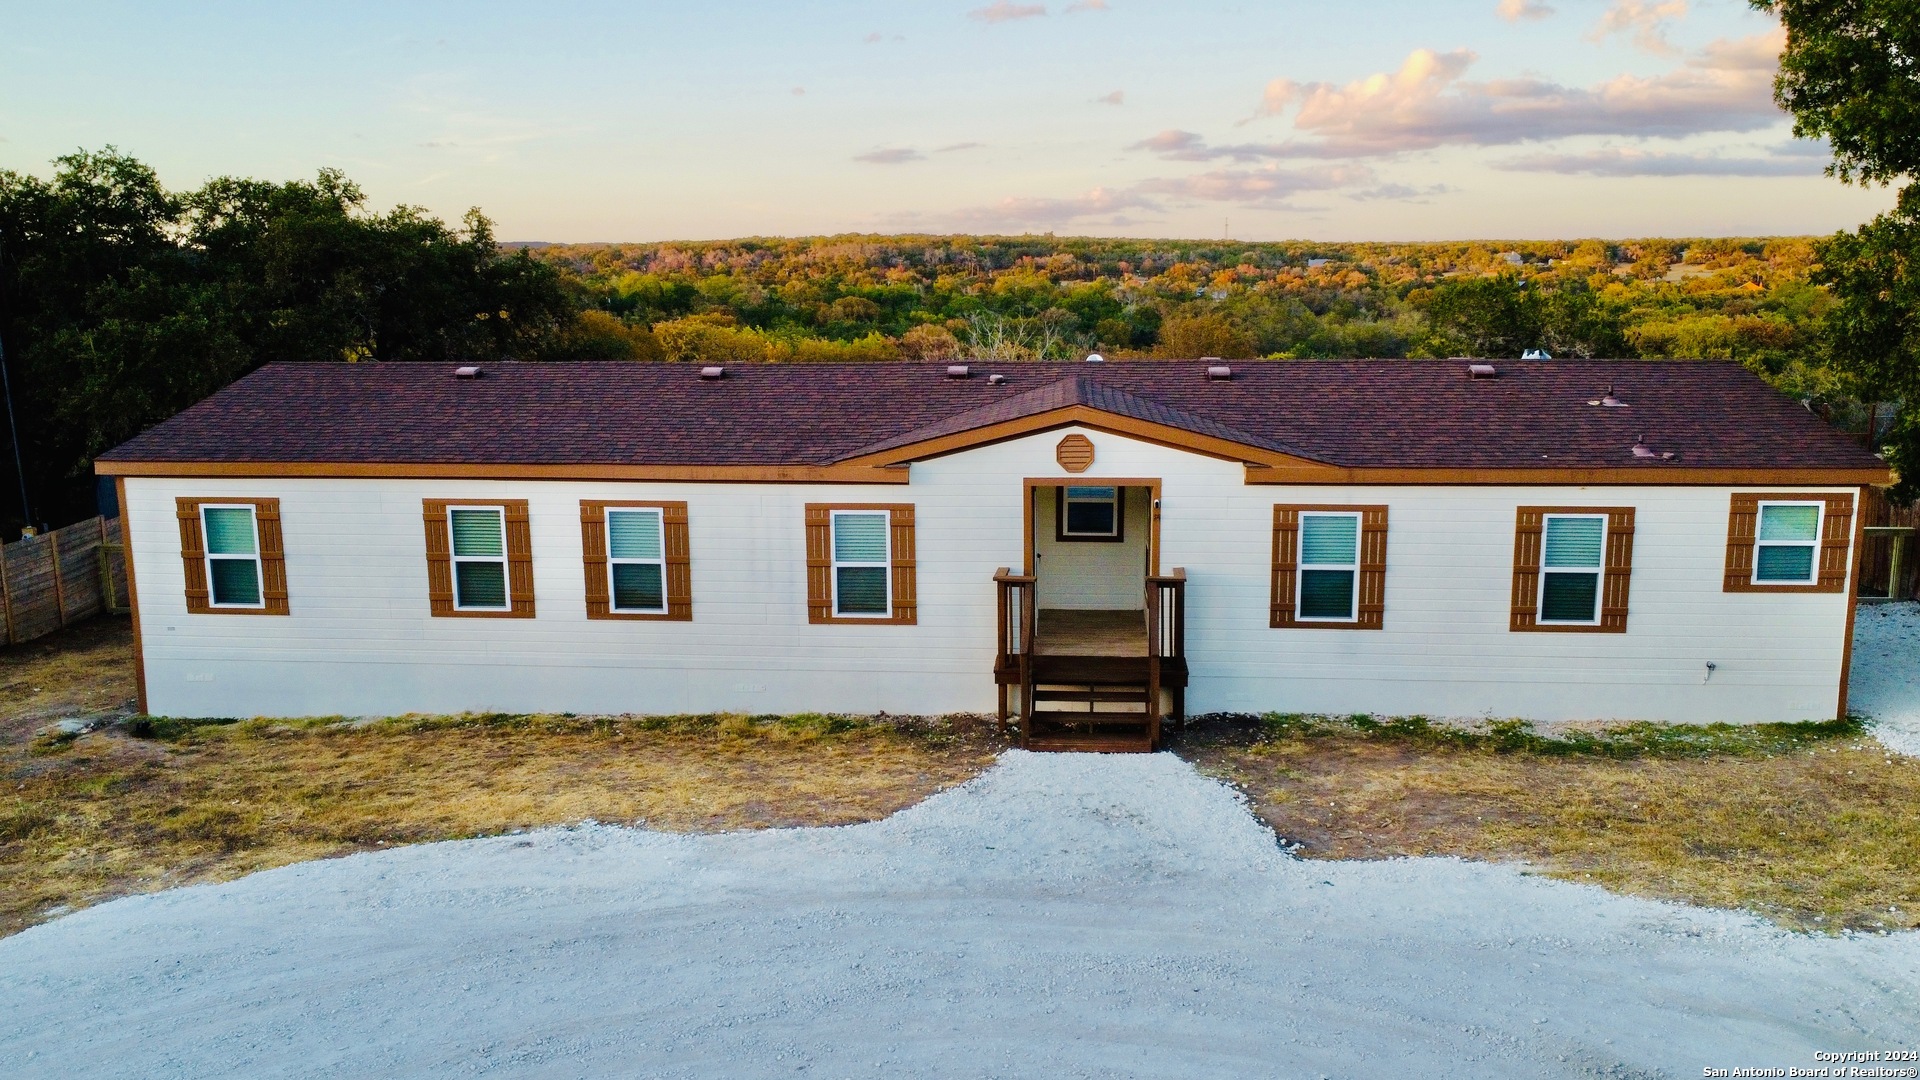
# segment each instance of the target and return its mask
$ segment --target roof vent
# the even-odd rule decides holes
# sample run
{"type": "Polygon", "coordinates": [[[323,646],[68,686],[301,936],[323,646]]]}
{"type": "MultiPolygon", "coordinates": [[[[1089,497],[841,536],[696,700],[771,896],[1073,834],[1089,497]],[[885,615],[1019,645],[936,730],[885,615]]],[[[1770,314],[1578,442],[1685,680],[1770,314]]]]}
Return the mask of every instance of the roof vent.
{"type": "Polygon", "coordinates": [[[1232,368],[1225,364],[1211,364],[1206,367],[1206,377],[1210,380],[1218,381],[1231,380],[1233,376],[1232,368]]]}
{"type": "Polygon", "coordinates": [[[1498,378],[1499,372],[1495,365],[1488,363],[1469,363],[1468,368],[1469,379],[1477,380],[1498,378]]]}
{"type": "Polygon", "coordinates": [[[481,368],[477,366],[460,366],[455,369],[453,374],[458,379],[473,379],[481,377],[481,368]]]}
{"type": "Polygon", "coordinates": [[[1008,377],[1002,374],[990,374],[987,381],[992,385],[1000,385],[1004,384],[1008,381],[1008,377]]]}
{"type": "Polygon", "coordinates": [[[1645,443],[1644,435],[1640,435],[1631,449],[1632,455],[1637,459],[1657,459],[1661,461],[1674,461],[1678,456],[1677,452],[1667,451],[1656,451],[1645,443]]]}
{"type": "Polygon", "coordinates": [[[1105,363],[1105,358],[1097,353],[1091,353],[1086,358],[1086,363],[1105,363]]]}
{"type": "Polygon", "coordinates": [[[954,365],[948,365],[945,370],[946,376],[953,379],[967,379],[970,375],[970,366],[962,364],[956,364],[954,365]]]}
{"type": "Polygon", "coordinates": [[[1551,356],[1545,349],[1529,349],[1524,351],[1520,359],[1525,360],[1552,360],[1551,356]]]}
{"type": "Polygon", "coordinates": [[[716,380],[725,377],[725,367],[717,365],[704,366],[700,369],[699,376],[702,380],[716,380]]]}
{"type": "Polygon", "coordinates": [[[1587,401],[1590,406],[1598,406],[1612,408],[1631,407],[1616,396],[1615,388],[1611,383],[1607,392],[1602,398],[1587,401]]]}

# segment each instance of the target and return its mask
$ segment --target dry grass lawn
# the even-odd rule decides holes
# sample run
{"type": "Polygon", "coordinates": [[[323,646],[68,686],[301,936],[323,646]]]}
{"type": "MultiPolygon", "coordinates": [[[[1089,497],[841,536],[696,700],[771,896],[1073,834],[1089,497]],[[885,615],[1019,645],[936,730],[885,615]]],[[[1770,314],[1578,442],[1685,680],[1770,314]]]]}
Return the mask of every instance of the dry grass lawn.
{"type": "Polygon", "coordinates": [[[841,824],[881,818],[980,772],[1001,748],[989,729],[960,720],[913,723],[836,717],[690,717],[667,719],[487,716],[402,718],[361,726],[326,721],[195,724],[164,720],[64,739],[30,735],[48,720],[94,701],[102,669],[129,665],[125,621],[117,629],[70,631],[73,646],[0,653],[6,684],[39,686],[32,699],[0,701],[0,933],[13,932],[64,911],[119,895],[232,877],[288,863],[404,843],[469,837],[592,819],[680,831],[841,824]]]}
{"type": "Polygon", "coordinates": [[[1379,723],[1274,717],[1196,727],[1180,753],[1247,792],[1258,814],[1305,857],[1335,859],[1438,855],[1524,863],[1552,877],[1599,884],[1624,893],[1754,911],[1792,928],[1878,930],[1920,927],[1920,761],[1891,754],[1853,725],[1787,725],[1753,729],[1635,727],[1610,736],[1581,736],[1572,746],[1513,725],[1479,736],[1454,735],[1414,722],[1379,723]]]}

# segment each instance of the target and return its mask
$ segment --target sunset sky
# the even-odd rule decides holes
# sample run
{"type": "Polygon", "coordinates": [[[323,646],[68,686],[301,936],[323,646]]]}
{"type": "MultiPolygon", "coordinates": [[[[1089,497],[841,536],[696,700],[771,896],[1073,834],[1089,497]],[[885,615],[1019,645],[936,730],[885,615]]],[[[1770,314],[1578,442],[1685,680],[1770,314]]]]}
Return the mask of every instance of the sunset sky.
{"type": "Polygon", "coordinates": [[[691,239],[846,232],[1015,232],[1326,240],[1796,234],[1847,228],[1892,203],[1887,191],[1849,188],[1821,175],[1825,147],[1795,142],[1769,95],[1780,29],[1736,0],[1471,0],[1315,2],[1088,0],[1057,2],[600,3],[54,4],[0,1],[0,167],[45,174],[54,155],[111,144],[156,166],[167,185],[185,189],[222,173],[291,180],[336,166],[361,183],[377,207],[414,203],[450,219],[475,204],[495,218],[502,239],[567,241],[691,239]]]}

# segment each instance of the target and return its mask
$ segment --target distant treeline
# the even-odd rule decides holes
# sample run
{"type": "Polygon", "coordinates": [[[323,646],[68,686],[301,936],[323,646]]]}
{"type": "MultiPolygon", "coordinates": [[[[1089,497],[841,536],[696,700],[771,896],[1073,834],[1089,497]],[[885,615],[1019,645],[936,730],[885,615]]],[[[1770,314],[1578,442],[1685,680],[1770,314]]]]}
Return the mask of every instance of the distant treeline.
{"type": "MultiPolygon", "coordinates": [[[[1834,303],[1814,278],[1820,242],[1808,238],[1389,244],[939,236],[857,236],[648,244],[501,246],[478,209],[454,227],[414,207],[374,213],[355,184],[335,171],[290,184],[222,177],[190,192],[168,192],[146,165],[110,149],[58,159],[50,180],[0,170],[0,336],[11,380],[33,521],[56,524],[93,513],[92,457],[268,361],[595,360],[725,362],[1056,359],[1081,355],[1303,359],[1326,357],[1514,356],[1539,347],[1556,356],[1734,358],[1847,423],[1859,424],[1861,392],[1826,359],[1822,322],[1834,303]]],[[[12,492],[0,496],[0,523],[10,537],[29,516],[12,492]]]]}

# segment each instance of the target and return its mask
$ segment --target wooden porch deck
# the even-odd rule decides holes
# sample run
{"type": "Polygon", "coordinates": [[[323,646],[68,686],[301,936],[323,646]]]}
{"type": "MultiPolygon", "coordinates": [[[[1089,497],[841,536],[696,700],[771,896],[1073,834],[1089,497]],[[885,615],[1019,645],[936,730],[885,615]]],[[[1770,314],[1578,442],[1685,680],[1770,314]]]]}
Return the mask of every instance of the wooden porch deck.
{"type": "Polygon", "coordinates": [[[1022,659],[1017,653],[1003,653],[994,673],[1002,689],[1002,717],[1008,717],[1007,692],[1017,688],[1023,697],[1020,709],[1022,745],[1029,749],[1092,752],[1149,752],[1156,749],[1163,717],[1183,721],[1187,672],[1184,656],[1155,656],[1148,610],[1042,610],[1033,612],[1033,627],[1023,680],[1022,659]],[[1171,702],[1171,710],[1164,708],[1163,697],[1171,702]]]}

